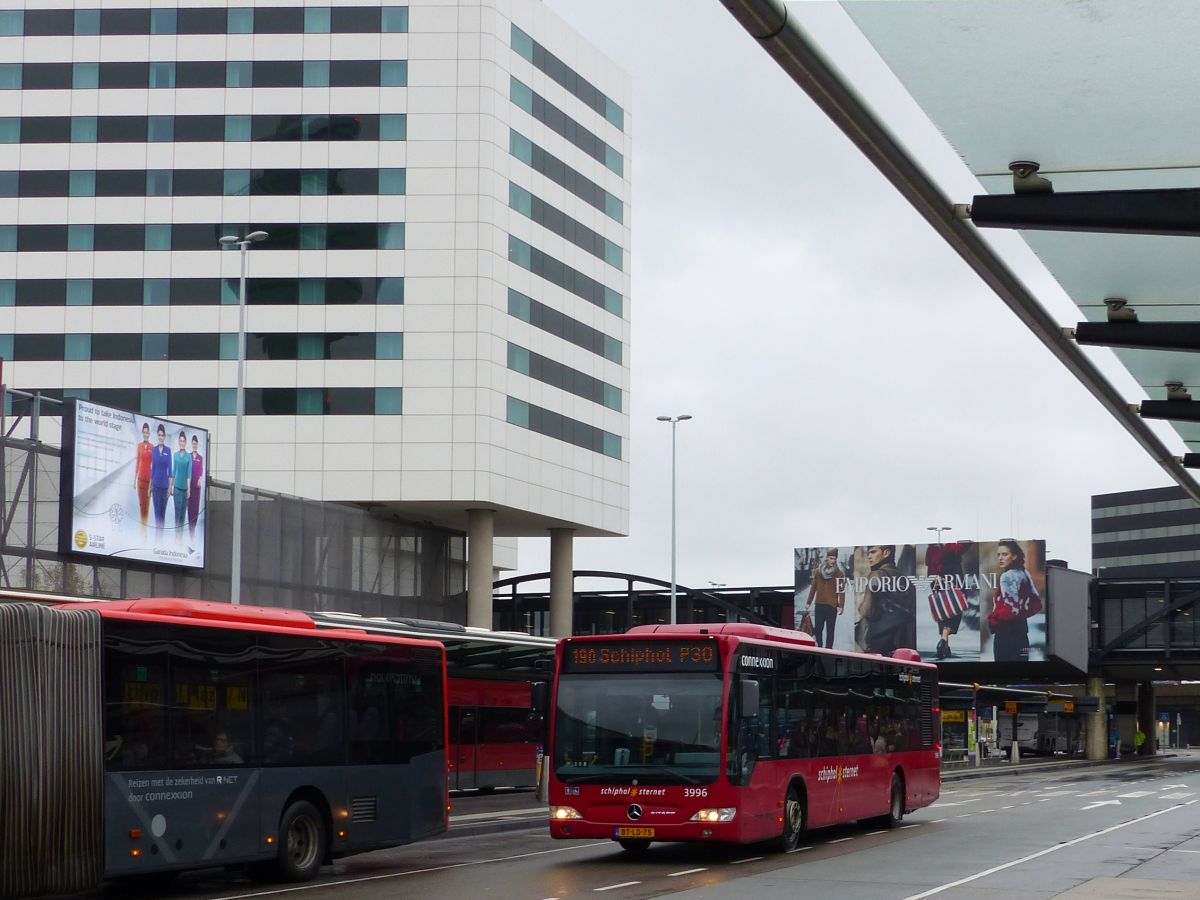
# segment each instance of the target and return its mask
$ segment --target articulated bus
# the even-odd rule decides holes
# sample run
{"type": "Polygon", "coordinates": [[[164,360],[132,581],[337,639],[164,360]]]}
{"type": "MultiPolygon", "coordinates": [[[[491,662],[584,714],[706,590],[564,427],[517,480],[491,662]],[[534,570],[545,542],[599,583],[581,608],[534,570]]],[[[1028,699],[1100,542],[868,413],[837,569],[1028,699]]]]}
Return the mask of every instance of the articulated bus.
{"type": "Polygon", "coordinates": [[[348,613],[325,612],[312,614],[318,626],[362,628],[368,632],[438,640],[446,647],[448,688],[447,709],[449,732],[449,789],[488,792],[500,787],[534,787],[537,783],[537,765],[543,742],[542,711],[533,709],[533,684],[550,682],[556,639],[513,632],[499,632],[457,624],[406,618],[377,618],[348,613]]]}
{"type": "Polygon", "coordinates": [[[321,630],[302,612],[175,599],[142,599],[55,607],[25,603],[0,603],[0,811],[0,897],[73,892],[122,876],[168,875],[180,870],[248,863],[253,875],[287,881],[308,880],[328,860],[358,852],[403,844],[444,832],[447,826],[445,648],[436,641],[372,634],[348,628],[321,630]]]}
{"type": "Polygon", "coordinates": [[[551,835],[556,838],[611,838],[629,852],[643,852],[653,841],[774,842],[781,850],[795,849],[805,829],[870,818],[895,828],[906,813],[936,801],[940,788],[937,670],[910,650],[898,650],[893,657],[844,653],[818,648],[810,635],[752,624],[639,626],[624,634],[563,639],[557,650],[552,709],[549,784],[551,835]]]}

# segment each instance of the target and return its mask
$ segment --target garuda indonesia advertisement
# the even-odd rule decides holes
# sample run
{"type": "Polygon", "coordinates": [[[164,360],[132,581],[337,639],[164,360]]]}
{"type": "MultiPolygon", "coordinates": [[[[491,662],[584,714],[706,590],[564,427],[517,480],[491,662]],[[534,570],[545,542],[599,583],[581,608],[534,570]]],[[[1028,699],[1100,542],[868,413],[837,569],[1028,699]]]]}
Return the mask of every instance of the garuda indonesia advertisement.
{"type": "Polygon", "coordinates": [[[207,514],[206,475],[209,458],[209,433],[204,429],[100,405],[86,400],[73,400],[65,410],[61,478],[60,547],[61,551],[141,560],[160,564],[203,568],[207,514]]]}
{"type": "Polygon", "coordinates": [[[1013,662],[1046,660],[1047,610],[1044,540],[1007,540],[801,548],[795,549],[795,628],[811,633],[822,647],[889,655],[900,646],[916,649],[924,659],[936,662],[975,661],[1013,662]]]}

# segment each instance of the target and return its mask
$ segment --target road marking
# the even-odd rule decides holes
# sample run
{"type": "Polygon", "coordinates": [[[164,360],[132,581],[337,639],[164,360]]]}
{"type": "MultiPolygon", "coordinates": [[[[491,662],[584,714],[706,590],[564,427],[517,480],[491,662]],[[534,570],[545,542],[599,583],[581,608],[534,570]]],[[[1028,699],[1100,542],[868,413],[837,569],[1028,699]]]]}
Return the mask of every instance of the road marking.
{"type": "Polygon", "coordinates": [[[913,828],[920,827],[920,823],[914,823],[910,824],[901,826],[900,830],[904,830],[913,828]]]}
{"type": "Polygon", "coordinates": [[[1081,808],[1081,811],[1085,811],[1108,805],[1121,805],[1120,800],[1113,799],[1115,800],[1110,800],[1096,801],[1081,808]]]}
{"type": "Polygon", "coordinates": [[[764,859],[764,857],[760,856],[756,857],[747,858],[731,861],[730,865],[734,865],[757,861],[764,859]]]}
{"type": "Polygon", "coordinates": [[[1042,792],[1043,799],[1046,799],[1055,797],[1072,795],[1076,793],[1075,791],[1053,791],[1049,792],[1042,792]]]}
{"type": "Polygon", "coordinates": [[[273,896],[315,889],[363,883],[482,865],[492,863],[505,862],[567,851],[591,848],[610,845],[610,841],[606,840],[587,844],[573,845],[501,857],[470,861],[399,872],[381,874],[321,883],[311,883],[289,888],[284,888],[213,898],[213,900],[249,900],[253,898],[273,896]]]}
{"type": "Polygon", "coordinates": [[[851,837],[843,837],[845,838],[836,839],[826,842],[829,844],[834,844],[843,842],[848,841],[854,839],[851,837]]]}
{"type": "Polygon", "coordinates": [[[549,815],[546,809],[515,809],[486,813],[481,813],[451,816],[450,819],[451,824],[488,818],[519,817],[541,815],[549,815]]]}
{"type": "Polygon", "coordinates": [[[811,844],[810,846],[798,847],[791,850],[787,851],[787,853],[795,853],[812,849],[811,844]]]}
{"type": "Polygon", "coordinates": [[[989,809],[985,810],[981,810],[980,814],[985,814],[995,812],[995,809],[989,809]]]}
{"type": "Polygon", "coordinates": [[[1149,796],[1155,792],[1152,791],[1134,791],[1127,793],[1117,795],[1123,799],[1136,799],[1149,796]]]}
{"type": "Polygon", "coordinates": [[[965,805],[974,802],[979,802],[981,798],[974,798],[966,800],[956,801],[948,803],[943,803],[939,802],[932,804],[930,808],[942,808],[965,805]]]}
{"type": "Polygon", "coordinates": [[[708,870],[706,868],[702,867],[667,874],[667,877],[676,877],[703,872],[708,870]]]}
{"type": "Polygon", "coordinates": [[[971,817],[971,814],[960,814],[955,817],[959,818],[962,818],[971,817]]]}
{"type": "Polygon", "coordinates": [[[1187,788],[1189,786],[1186,784],[1169,784],[1163,786],[1163,789],[1183,788],[1187,788]]]}
{"type": "Polygon", "coordinates": [[[1182,800],[1194,796],[1194,792],[1175,792],[1173,793],[1160,795],[1159,799],[1182,800]]]}
{"type": "Polygon", "coordinates": [[[1002,810],[1006,810],[1014,808],[1014,806],[1012,805],[1007,805],[1009,806],[1005,806],[1001,807],[1002,810]]]}
{"type": "Polygon", "coordinates": [[[934,820],[929,824],[936,824],[941,823],[946,821],[948,820],[944,818],[936,820],[934,820]]]}
{"type": "Polygon", "coordinates": [[[1115,789],[1102,789],[1093,791],[1079,794],[1080,797],[1086,797],[1100,795],[1109,793],[1113,793],[1115,789]]]}
{"type": "Polygon", "coordinates": [[[1040,798],[1038,802],[1047,802],[1053,798],[1046,797],[1042,797],[1044,798],[1040,798]]]}
{"type": "Polygon", "coordinates": [[[1196,853],[1200,853],[1200,850],[1192,850],[1184,849],[1169,848],[1166,852],[1196,853]]]}
{"type": "Polygon", "coordinates": [[[920,900],[969,883],[1060,850],[1156,817],[1183,808],[1187,804],[1178,804],[1168,808],[1090,833],[1074,839],[1048,847],[1032,854],[990,868],[977,873],[905,898],[905,900],[920,900]]]}
{"type": "Polygon", "coordinates": [[[633,881],[596,888],[592,890],[595,892],[603,892],[628,887],[635,886],[641,883],[640,881],[633,881]]]}
{"type": "Polygon", "coordinates": [[[873,836],[887,833],[887,829],[882,829],[884,830],[879,830],[868,833],[863,836],[873,836]]]}

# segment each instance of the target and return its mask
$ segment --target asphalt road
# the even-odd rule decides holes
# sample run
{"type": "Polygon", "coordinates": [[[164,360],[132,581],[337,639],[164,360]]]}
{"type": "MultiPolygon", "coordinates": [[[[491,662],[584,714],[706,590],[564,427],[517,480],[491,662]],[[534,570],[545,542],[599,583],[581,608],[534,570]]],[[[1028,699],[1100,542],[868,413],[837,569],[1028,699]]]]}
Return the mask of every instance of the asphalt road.
{"type": "Polygon", "coordinates": [[[233,872],[186,876],[162,896],[229,900],[266,897],[312,900],[399,897],[540,900],[589,897],[622,900],[670,895],[688,900],[703,898],[852,898],[856,900],[920,900],[924,897],[1020,900],[1057,897],[1092,900],[1200,898],[1200,752],[1170,758],[1086,768],[1061,768],[963,779],[945,784],[938,804],[908,816],[902,829],[888,831],[851,825],[811,832],[798,850],[784,856],[759,847],[655,844],[644,857],[632,859],[609,841],[552,841],[545,832],[544,816],[529,793],[460,798],[455,804],[451,834],[436,840],[347,859],[323,870],[319,882],[295,887],[253,885],[233,872]]]}

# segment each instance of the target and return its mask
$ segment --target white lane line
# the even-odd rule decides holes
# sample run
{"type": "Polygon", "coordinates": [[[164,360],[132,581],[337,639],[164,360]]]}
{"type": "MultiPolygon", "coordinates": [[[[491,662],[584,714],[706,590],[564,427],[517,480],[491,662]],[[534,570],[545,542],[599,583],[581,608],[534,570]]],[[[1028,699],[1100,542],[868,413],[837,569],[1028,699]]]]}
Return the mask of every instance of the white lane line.
{"type": "Polygon", "coordinates": [[[596,888],[592,890],[595,892],[604,892],[617,889],[635,886],[641,883],[640,881],[633,881],[596,888]]]}
{"type": "Polygon", "coordinates": [[[913,828],[920,827],[920,823],[914,823],[902,826],[901,826],[900,830],[905,830],[913,828]]]}
{"type": "Polygon", "coordinates": [[[700,867],[667,874],[667,877],[676,877],[703,872],[708,870],[706,868],[700,867]]]}
{"type": "Polygon", "coordinates": [[[985,810],[981,810],[980,814],[985,814],[995,812],[995,809],[989,809],[985,810]]]}
{"type": "Polygon", "coordinates": [[[1182,800],[1194,796],[1195,792],[1173,792],[1175,793],[1163,794],[1160,795],[1159,799],[1163,799],[1182,800]]]}
{"type": "Polygon", "coordinates": [[[1155,792],[1151,791],[1133,791],[1119,795],[1117,796],[1123,799],[1136,799],[1149,796],[1155,792]]]}
{"type": "Polygon", "coordinates": [[[941,823],[947,821],[947,819],[943,818],[941,819],[934,820],[929,824],[936,824],[941,823]]]}
{"type": "Polygon", "coordinates": [[[813,846],[809,845],[811,846],[798,847],[791,850],[787,851],[787,853],[797,853],[802,851],[811,850],[813,846]]]}
{"type": "Polygon", "coordinates": [[[920,900],[969,883],[1057,851],[1159,816],[1183,808],[1187,804],[1178,804],[1168,808],[1090,833],[1063,843],[1059,843],[1023,857],[990,868],[966,877],[905,898],[905,900],[920,900]]]}
{"type": "Polygon", "coordinates": [[[1086,797],[1099,795],[1114,792],[1115,789],[1100,789],[1084,793],[1079,794],[1080,797],[1086,797]]]}
{"type": "Polygon", "coordinates": [[[356,884],[482,865],[492,863],[506,862],[572,850],[584,849],[610,845],[611,841],[606,840],[587,844],[573,845],[507,856],[470,861],[401,872],[380,874],[317,884],[312,883],[288,888],[284,888],[213,898],[213,900],[249,900],[253,898],[273,896],[322,888],[356,884]]]}
{"type": "Polygon", "coordinates": [[[851,837],[844,837],[839,839],[835,839],[827,842],[829,844],[836,844],[854,839],[851,837]]]}
{"type": "Polygon", "coordinates": [[[1044,797],[1039,799],[1039,802],[1047,802],[1053,798],[1044,797]]]}
{"type": "Polygon", "coordinates": [[[863,836],[873,836],[887,833],[886,829],[882,830],[879,830],[867,833],[863,836]]]}
{"type": "Polygon", "coordinates": [[[971,814],[960,814],[955,817],[959,818],[962,818],[971,817],[971,814]]]}
{"type": "Polygon", "coordinates": [[[759,861],[765,858],[761,856],[755,857],[747,858],[731,861],[730,865],[736,865],[755,861],[759,861]]]}
{"type": "Polygon", "coordinates": [[[1005,806],[1001,807],[1002,810],[1006,810],[1014,808],[1014,806],[1012,805],[1007,805],[1009,806],[1005,806]]]}
{"type": "Polygon", "coordinates": [[[542,815],[548,815],[548,809],[540,808],[542,809],[516,809],[483,813],[459,815],[451,815],[450,820],[451,824],[488,818],[492,818],[542,815]]]}
{"type": "Polygon", "coordinates": [[[1200,850],[1178,849],[1174,848],[1170,848],[1166,851],[1169,852],[1192,853],[1200,853],[1200,850]]]}

